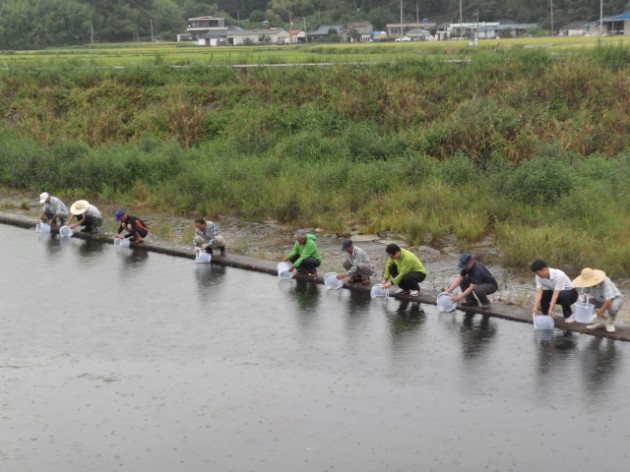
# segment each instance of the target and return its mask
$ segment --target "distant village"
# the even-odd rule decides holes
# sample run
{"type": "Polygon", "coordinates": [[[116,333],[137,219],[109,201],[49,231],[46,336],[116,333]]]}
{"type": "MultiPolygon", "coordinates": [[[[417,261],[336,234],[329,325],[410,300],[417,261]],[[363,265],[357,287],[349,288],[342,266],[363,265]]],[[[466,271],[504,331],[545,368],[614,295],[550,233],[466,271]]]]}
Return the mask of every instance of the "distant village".
{"type": "MultiPolygon", "coordinates": [[[[264,27],[259,29],[244,29],[237,26],[226,26],[224,18],[204,16],[189,19],[187,33],[177,34],[177,41],[187,41],[202,46],[227,46],[273,44],[291,44],[325,42],[358,42],[365,43],[377,41],[439,41],[457,39],[479,40],[528,36],[532,31],[540,27],[536,24],[513,23],[508,21],[500,22],[432,23],[427,19],[419,22],[387,24],[385,31],[375,31],[369,22],[321,25],[315,30],[289,29],[264,27]]],[[[589,22],[573,22],[560,28],[554,35],[565,36],[630,35],[630,10],[620,14],[589,22]]]]}

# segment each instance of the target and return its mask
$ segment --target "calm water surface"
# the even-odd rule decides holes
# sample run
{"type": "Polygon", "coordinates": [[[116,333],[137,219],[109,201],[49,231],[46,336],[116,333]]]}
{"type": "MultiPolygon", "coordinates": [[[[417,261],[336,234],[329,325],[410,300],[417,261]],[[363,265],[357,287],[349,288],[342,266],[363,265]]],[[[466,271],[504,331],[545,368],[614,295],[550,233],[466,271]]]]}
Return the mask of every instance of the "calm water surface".
{"type": "Polygon", "coordinates": [[[1,289],[0,374],[0,470],[9,472],[128,471],[134,472],[259,471],[533,471],[627,471],[630,463],[630,344],[582,335],[537,336],[528,324],[454,314],[438,314],[434,306],[377,300],[346,290],[326,291],[324,287],[235,269],[195,265],[189,260],[76,240],[62,241],[0,224],[1,289]]]}

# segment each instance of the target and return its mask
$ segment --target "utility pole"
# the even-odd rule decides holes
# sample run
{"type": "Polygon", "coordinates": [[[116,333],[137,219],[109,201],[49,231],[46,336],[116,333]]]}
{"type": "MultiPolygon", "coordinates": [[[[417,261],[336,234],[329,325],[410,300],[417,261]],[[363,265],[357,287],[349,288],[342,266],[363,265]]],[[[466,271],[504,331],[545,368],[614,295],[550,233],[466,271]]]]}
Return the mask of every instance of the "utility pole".
{"type": "Polygon", "coordinates": [[[462,0],[459,0],[459,16],[460,32],[459,37],[460,35],[460,40],[463,36],[463,15],[462,0]]]}
{"type": "Polygon", "coordinates": [[[400,3],[400,35],[401,39],[404,35],[403,34],[403,0],[401,0],[400,3]]]}
{"type": "Polygon", "coordinates": [[[600,38],[603,34],[603,0],[600,0],[600,16],[599,33],[600,38]]]}
{"type": "Polygon", "coordinates": [[[304,30],[305,36],[305,44],[308,44],[308,33],[307,33],[305,17],[303,17],[304,30]]]}
{"type": "Polygon", "coordinates": [[[150,26],[151,38],[151,42],[154,42],[153,24],[152,18],[150,18],[150,26]]]}
{"type": "Polygon", "coordinates": [[[550,15],[551,31],[551,35],[553,38],[554,34],[554,25],[553,6],[553,0],[550,0],[550,15]]]}
{"type": "Polygon", "coordinates": [[[94,31],[93,24],[91,21],[90,26],[90,44],[93,45],[94,39],[94,31]]]}

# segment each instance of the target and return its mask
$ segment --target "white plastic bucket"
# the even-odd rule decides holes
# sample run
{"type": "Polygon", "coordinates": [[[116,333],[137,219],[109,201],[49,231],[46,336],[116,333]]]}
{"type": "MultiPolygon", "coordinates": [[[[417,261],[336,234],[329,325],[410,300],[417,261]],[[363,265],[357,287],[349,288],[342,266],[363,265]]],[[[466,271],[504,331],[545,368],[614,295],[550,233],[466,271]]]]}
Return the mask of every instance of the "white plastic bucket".
{"type": "Polygon", "coordinates": [[[534,329],[539,330],[548,330],[553,329],[555,325],[554,322],[553,317],[546,315],[533,315],[533,321],[534,329]]]}
{"type": "Polygon", "coordinates": [[[59,231],[60,236],[64,238],[66,237],[70,237],[73,235],[73,231],[69,226],[65,225],[60,228],[59,231]]]}
{"type": "Polygon", "coordinates": [[[125,239],[114,238],[114,247],[119,248],[125,248],[130,247],[130,240],[125,238],[125,239]]]}
{"type": "Polygon", "coordinates": [[[52,230],[51,229],[50,225],[44,222],[40,222],[36,224],[36,232],[41,233],[48,233],[52,230]]]}
{"type": "Polygon", "coordinates": [[[279,279],[284,280],[291,279],[294,275],[296,271],[295,270],[291,271],[289,271],[289,267],[291,267],[291,264],[287,262],[280,262],[277,267],[277,272],[279,279]]]}
{"type": "Polygon", "coordinates": [[[324,283],[327,289],[335,289],[333,290],[339,289],[343,287],[346,279],[337,279],[337,273],[333,272],[330,272],[324,275],[324,283]]]}
{"type": "Polygon", "coordinates": [[[584,303],[578,302],[580,303],[576,303],[574,317],[576,322],[583,323],[589,323],[592,321],[594,314],[594,305],[589,303],[584,303]]]}
{"type": "Polygon", "coordinates": [[[212,255],[204,251],[197,249],[195,251],[195,263],[199,264],[210,263],[211,263],[212,255]]]}
{"type": "Polygon", "coordinates": [[[438,295],[436,302],[438,309],[442,312],[451,312],[455,310],[457,306],[457,302],[453,302],[453,294],[444,292],[438,295]]]}
{"type": "Polygon", "coordinates": [[[372,299],[378,298],[383,299],[387,299],[389,296],[389,292],[388,290],[384,288],[382,284],[377,284],[373,286],[371,290],[370,295],[372,299]]]}

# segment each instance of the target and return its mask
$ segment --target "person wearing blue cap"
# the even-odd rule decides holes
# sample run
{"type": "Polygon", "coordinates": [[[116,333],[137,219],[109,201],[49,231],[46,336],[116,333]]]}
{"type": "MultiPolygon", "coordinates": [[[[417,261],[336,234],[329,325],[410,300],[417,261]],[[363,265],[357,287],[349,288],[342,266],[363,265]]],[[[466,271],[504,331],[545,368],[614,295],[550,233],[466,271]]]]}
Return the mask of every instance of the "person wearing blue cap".
{"type": "Polygon", "coordinates": [[[141,243],[148,234],[148,227],[140,218],[127,214],[124,210],[120,209],[115,212],[116,221],[120,222],[119,228],[113,236],[120,239],[128,239],[134,243],[141,243]],[[127,231],[127,234],[123,235],[122,231],[127,231]]]}
{"type": "Polygon", "coordinates": [[[464,253],[460,256],[458,266],[461,272],[452,283],[444,292],[451,293],[459,286],[463,292],[459,295],[453,297],[454,303],[466,299],[465,302],[460,303],[459,307],[474,307],[480,304],[483,310],[489,309],[491,305],[488,296],[494,293],[498,290],[498,284],[496,280],[485,266],[478,261],[474,259],[472,255],[468,253],[464,253]]]}
{"type": "Polygon", "coordinates": [[[349,283],[360,283],[364,285],[370,285],[370,277],[375,271],[370,258],[364,250],[354,245],[352,239],[347,239],[342,242],[341,250],[345,253],[345,261],[343,262],[343,266],[346,272],[337,275],[337,279],[342,279],[347,278],[349,283]]]}

